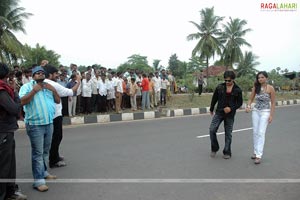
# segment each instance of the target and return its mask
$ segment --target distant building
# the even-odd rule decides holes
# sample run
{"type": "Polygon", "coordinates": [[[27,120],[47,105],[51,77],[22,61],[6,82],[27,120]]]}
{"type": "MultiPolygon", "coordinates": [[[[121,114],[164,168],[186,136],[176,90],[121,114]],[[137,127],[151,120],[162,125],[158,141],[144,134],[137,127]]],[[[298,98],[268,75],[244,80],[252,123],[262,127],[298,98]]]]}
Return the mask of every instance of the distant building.
{"type": "MultiPolygon", "coordinates": [[[[208,76],[211,77],[222,75],[226,70],[226,67],[224,66],[209,66],[208,69],[208,76]]],[[[203,68],[202,72],[204,77],[207,77],[207,69],[205,68],[203,68]]],[[[200,72],[194,72],[193,74],[194,76],[198,76],[200,72]]]]}

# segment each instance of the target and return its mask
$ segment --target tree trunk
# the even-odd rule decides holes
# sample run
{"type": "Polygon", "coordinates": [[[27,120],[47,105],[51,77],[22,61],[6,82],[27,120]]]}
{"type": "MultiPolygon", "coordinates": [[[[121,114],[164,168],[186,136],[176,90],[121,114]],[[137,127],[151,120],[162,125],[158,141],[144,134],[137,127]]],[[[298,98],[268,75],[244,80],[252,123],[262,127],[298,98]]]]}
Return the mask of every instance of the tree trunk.
{"type": "Polygon", "coordinates": [[[207,83],[206,87],[208,87],[208,83],[209,73],[208,75],[209,61],[208,62],[209,59],[207,55],[206,60],[206,66],[207,64],[206,69],[206,73],[207,83]]]}

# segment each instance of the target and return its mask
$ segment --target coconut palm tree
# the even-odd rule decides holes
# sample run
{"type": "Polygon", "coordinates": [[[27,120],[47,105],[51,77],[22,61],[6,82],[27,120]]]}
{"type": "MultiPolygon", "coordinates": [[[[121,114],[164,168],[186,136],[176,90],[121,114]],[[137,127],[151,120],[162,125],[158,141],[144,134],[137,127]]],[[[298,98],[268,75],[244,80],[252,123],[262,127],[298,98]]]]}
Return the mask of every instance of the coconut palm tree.
{"type": "Polygon", "coordinates": [[[237,77],[239,77],[247,75],[253,75],[254,78],[257,71],[255,68],[256,66],[260,64],[260,63],[256,61],[257,58],[259,58],[252,53],[253,52],[248,52],[246,51],[244,55],[243,57],[242,55],[241,61],[240,61],[236,70],[237,74],[237,77]]]}
{"type": "Polygon", "coordinates": [[[241,48],[244,45],[251,47],[251,46],[243,37],[252,29],[244,29],[244,26],[248,23],[244,20],[242,20],[238,18],[234,19],[233,20],[230,16],[230,22],[227,22],[227,24],[223,25],[224,29],[224,32],[222,38],[222,42],[226,43],[225,44],[225,47],[223,52],[222,59],[223,60],[227,70],[228,66],[229,68],[233,69],[233,63],[238,62],[240,61],[243,55],[241,48]]]}
{"type": "Polygon", "coordinates": [[[21,42],[17,38],[14,33],[20,31],[26,34],[24,26],[24,20],[33,14],[25,12],[25,8],[21,7],[18,7],[18,0],[1,0],[0,5],[0,61],[5,62],[11,65],[12,61],[16,61],[23,56],[23,46],[21,42]]]}
{"type": "Polygon", "coordinates": [[[153,62],[153,67],[154,71],[159,71],[160,69],[159,68],[159,64],[161,60],[157,59],[154,59],[153,62]]]}
{"type": "Polygon", "coordinates": [[[198,32],[188,35],[187,38],[188,41],[193,40],[198,40],[198,41],[192,52],[192,57],[196,56],[194,55],[199,55],[200,59],[201,59],[205,60],[206,66],[206,74],[208,79],[208,74],[209,60],[212,56],[213,58],[215,54],[221,55],[222,45],[222,44],[219,39],[221,35],[221,29],[218,28],[219,22],[221,22],[222,21],[224,17],[215,16],[214,13],[214,7],[210,8],[206,8],[201,10],[200,13],[201,19],[200,24],[195,23],[197,22],[190,21],[198,30],[198,32]]]}

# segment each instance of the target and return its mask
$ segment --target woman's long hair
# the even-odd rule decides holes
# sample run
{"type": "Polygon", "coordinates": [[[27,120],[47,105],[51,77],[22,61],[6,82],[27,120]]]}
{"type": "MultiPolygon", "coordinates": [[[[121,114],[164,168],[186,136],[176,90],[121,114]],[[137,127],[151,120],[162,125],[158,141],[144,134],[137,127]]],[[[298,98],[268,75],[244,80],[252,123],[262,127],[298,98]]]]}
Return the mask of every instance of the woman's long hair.
{"type": "Polygon", "coordinates": [[[258,94],[260,93],[261,89],[261,85],[258,80],[259,75],[261,74],[267,78],[268,78],[268,75],[266,71],[262,71],[258,72],[256,76],[256,80],[254,84],[255,89],[255,93],[258,94]]]}

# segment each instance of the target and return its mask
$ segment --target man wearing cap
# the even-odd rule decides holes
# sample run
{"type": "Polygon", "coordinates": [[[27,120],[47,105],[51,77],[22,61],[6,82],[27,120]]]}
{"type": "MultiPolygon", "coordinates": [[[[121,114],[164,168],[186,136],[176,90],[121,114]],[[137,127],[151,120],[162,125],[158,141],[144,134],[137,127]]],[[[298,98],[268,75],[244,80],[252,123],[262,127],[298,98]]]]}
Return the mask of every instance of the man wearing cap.
{"type": "Polygon", "coordinates": [[[50,175],[47,170],[47,164],[49,157],[49,151],[51,144],[52,135],[53,131],[53,120],[55,113],[55,103],[60,103],[60,98],[54,87],[49,84],[44,82],[45,76],[45,71],[42,67],[38,66],[34,68],[33,67],[32,72],[33,80],[25,84],[20,88],[19,95],[21,99],[21,105],[23,105],[25,116],[24,123],[25,121],[27,135],[28,135],[31,143],[32,153],[32,171],[34,179],[33,187],[37,190],[41,192],[47,191],[48,187],[46,184],[45,179],[56,179],[56,176],[50,175]]]}
{"type": "MultiPolygon", "coordinates": [[[[67,165],[64,161],[64,157],[60,156],[59,151],[59,147],[63,137],[62,122],[63,122],[62,111],[62,104],[61,102],[57,104],[56,103],[54,119],[53,120],[53,132],[51,145],[49,157],[49,164],[50,168],[59,167],[63,167],[67,165]]],[[[78,75],[76,83],[72,89],[71,89],[64,87],[58,83],[57,82],[59,76],[57,68],[51,65],[47,64],[44,68],[46,72],[46,77],[45,82],[51,85],[55,88],[57,92],[60,97],[64,97],[73,96],[74,92],[76,92],[78,88],[80,85],[80,78],[78,75]]]]}
{"type": "Polygon", "coordinates": [[[9,69],[7,65],[3,63],[0,63],[0,128],[1,126],[0,133],[0,179],[11,179],[12,182],[0,182],[0,199],[16,199],[23,200],[27,199],[26,195],[23,195],[19,189],[17,184],[15,184],[14,180],[16,177],[16,167],[15,144],[14,133],[18,128],[17,119],[19,116],[21,107],[20,102],[19,96],[16,90],[8,85],[7,80],[9,72],[9,69]]]}

